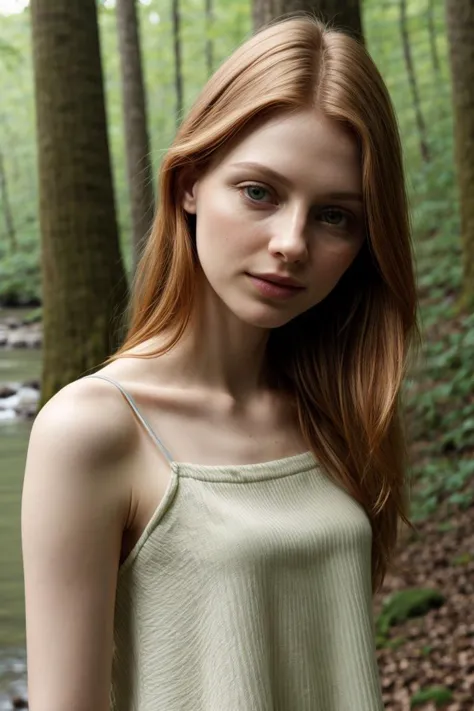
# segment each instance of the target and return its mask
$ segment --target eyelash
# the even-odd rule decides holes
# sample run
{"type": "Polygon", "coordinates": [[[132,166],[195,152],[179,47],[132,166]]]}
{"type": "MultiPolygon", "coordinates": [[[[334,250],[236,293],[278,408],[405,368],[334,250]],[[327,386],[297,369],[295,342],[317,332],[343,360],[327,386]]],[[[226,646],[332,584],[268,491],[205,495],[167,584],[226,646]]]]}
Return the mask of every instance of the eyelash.
{"type": "MultiPolygon", "coordinates": [[[[326,207],[318,212],[318,216],[327,212],[339,212],[348,222],[347,227],[340,227],[339,225],[335,225],[329,222],[325,222],[326,225],[335,229],[341,229],[350,230],[355,225],[357,218],[351,213],[339,207],[326,206],[326,207]]],[[[272,192],[269,188],[257,183],[249,183],[239,187],[239,189],[244,198],[253,205],[266,202],[253,199],[248,194],[244,192],[250,188],[258,188],[270,194],[272,192]]]]}
{"type": "Polygon", "coordinates": [[[254,205],[264,201],[253,200],[249,195],[243,192],[251,188],[257,188],[261,190],[266,191],[269,195],[272,191],[264,186],[257,183],[249,183],[239,187],[240,192],[244,194],[245,199],[249,201],[254,205]]]}

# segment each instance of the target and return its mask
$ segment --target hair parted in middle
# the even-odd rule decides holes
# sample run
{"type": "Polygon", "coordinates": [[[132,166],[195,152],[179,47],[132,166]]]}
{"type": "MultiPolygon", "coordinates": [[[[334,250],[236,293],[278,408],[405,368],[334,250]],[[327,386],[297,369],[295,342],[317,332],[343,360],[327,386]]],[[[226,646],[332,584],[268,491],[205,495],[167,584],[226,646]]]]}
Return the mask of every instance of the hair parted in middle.
{"type": "Polygon", "coordinates": [[[130,326],[125,342],[111,360],[126,355],[128,350],[163,332],[170,336],[166,346],[139,357],[157,356],[173,347],[183,334],[190,319],[196,286],[197,257],[194,245],[194,222],[182,206],[183,176],[191,171],[199,177],[249,130],[280,114],[312,108],[346,128],[356,138],[360,151],[366,231],[366,240],[359,254],[332,292],[319,304],[270,333],[265,360],[273,381],[293,397],[302,433],[323,469],[363,506],[372,524],[373,590],[379,589],[393,554],[400,520],[408,524],[407,465],[406,439],[400,412],[400,391],[411,347],[418,344],[417,303],[412,243],[400,140],[395,115],[385,84],[365,48],[354,39],[310,17],[294,17],[267,26],[242,44],[210,78],[182,123],[160,166],[159,209],[136,274],[132,296],[130,326]]]}

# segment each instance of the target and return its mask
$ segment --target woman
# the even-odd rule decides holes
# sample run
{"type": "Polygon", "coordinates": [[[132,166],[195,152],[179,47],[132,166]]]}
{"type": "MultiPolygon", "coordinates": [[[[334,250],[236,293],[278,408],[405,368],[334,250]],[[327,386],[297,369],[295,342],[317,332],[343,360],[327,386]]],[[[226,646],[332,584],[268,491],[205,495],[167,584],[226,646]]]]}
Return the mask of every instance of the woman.
{"type": "Polygon", "coordinates": [[[159,211],[135,280],[130,330],[123,346],[98,373],[68,385],[47,404],[36,419],[30,439],[23,496],[23,531],[30,703],[32,711],[91,710],[158,711],[374,711],[382,708],[373,637],[372,592],[381,585],[396,539],[398,520],[406,520],[404,446],[398,403],[411,337],[417,333],[415,285],[399,136],[384,82],[361,45],[309,18],[295,18],[269,26],[241,46],[210,79],[180,129],[162,164],[159,211]]]}

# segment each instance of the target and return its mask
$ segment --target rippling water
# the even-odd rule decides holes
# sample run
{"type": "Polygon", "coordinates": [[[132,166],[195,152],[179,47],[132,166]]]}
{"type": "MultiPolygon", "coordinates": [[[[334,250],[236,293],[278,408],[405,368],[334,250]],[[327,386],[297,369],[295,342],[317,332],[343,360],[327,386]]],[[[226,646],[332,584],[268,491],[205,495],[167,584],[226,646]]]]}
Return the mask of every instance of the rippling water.
{"type": "Polygon", "coordinates": [[[0,711],[11,711],[11,699],[17,696],[25,699],[27,695],[26,672],[26,660],[24,647],[20,649],[11,649],[0,652],[0,711]]]}
{"type": "MultiPolygon", "coordinates": [[[[21,553],[20,520],[20,507],[22,483],[27,446],[31,423],[20,423],[0,422],[0,621],[0,711],[11,708],[11,703],[8,698],[17,695],[24,696],[26,685],[24,602],[24,596],[21,553]]],[[[0,351],[0,385],[10,382],[20,382],[40,377],[40,352],[36,350],[20,350],[0,351]]]]}

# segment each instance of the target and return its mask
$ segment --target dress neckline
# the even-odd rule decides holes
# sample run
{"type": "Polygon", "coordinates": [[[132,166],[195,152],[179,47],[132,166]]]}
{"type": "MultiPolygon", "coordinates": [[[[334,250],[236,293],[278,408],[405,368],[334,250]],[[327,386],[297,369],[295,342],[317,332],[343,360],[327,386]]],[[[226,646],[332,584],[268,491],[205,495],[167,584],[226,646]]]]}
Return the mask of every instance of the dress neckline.
{"type": "Polygon", "coordinates": [[[245,464],[204,465],[185,462],[171,461],[171,468],[181,477],[213,481],[226,481],[231,483],[250,482],[287,476],[300,473],[314,469],[320,469],[312,451],[304,452],[278,459],[256,463],[245,464]]]}

